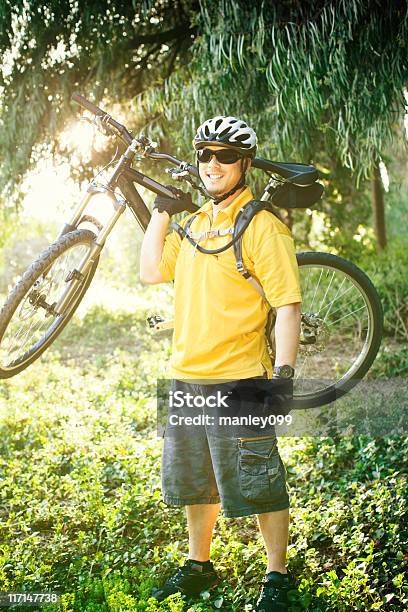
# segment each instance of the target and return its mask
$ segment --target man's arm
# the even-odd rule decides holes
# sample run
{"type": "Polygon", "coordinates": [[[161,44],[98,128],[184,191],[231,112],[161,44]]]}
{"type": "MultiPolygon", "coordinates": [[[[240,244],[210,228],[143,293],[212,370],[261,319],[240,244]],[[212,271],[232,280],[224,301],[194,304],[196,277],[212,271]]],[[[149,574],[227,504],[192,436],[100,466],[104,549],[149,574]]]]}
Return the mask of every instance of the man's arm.
{"type": "Polygon", "coordinates": [[[275,362],[274,366],[291,365],[294,369],[296,360],[300,337],[300,327],[301,303],[297,302],[276,308],[275,335],[276,351],[275,362]]]}
{"type": "Polygon", "coordinates": [[[159,264],[161,260],[167,231],[170,220],[170,215],[166,212],[159,212],[155,208],[152,213],[150,222],[145,232],[141,248],[140,259],[140,279],[143,284],[154,284],[166,281],[159,269],[159,264]]]}
{"type": "Polygon", "coordinates": [[[253,261],[253,270],[248,266],[249,271],[254,274],[264,290],[266,298],[270,305],[276,309],[275,332],[275,366],[279,367],[285,365],[295,366],[300,336],[301,293],[298,267],[293,239],[286,226],[281,227],[269,212],[261,211],[252,222],[259,220],[259,224],[252,227],[254,233],[250,235],[248,250],[251,254],[249,262],[253,261]]]}

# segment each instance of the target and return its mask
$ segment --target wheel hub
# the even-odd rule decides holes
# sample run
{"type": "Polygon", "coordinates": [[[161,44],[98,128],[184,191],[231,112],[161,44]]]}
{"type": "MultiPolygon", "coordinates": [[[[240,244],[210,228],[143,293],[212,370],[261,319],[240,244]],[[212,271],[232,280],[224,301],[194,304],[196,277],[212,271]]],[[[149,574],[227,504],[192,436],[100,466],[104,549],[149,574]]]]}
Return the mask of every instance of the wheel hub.
{"type": "Polygon", "coordinates": [[[46,301],[46,295],[35,289],[29,293],[28,300],[29,302],[35,309],[42,308],[49,314],[55,314],[54,310],[56,303],[52,304],[48,304],[46,301]]]}
{"type": "Polygon", "coordinates": [[[328,340],[330,336],[328,325],[314,313],[308,314],[301,313],[301,327],[299,353],[308,356],[323,352],[326,349],[328,340]]]}

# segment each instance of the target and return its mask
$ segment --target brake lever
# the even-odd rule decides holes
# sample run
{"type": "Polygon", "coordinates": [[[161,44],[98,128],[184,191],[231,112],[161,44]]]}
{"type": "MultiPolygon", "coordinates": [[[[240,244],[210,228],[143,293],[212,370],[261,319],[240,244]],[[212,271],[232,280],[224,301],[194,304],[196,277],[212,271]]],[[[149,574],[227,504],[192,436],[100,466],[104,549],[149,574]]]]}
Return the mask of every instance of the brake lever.
{"type": "Polygon", "coordinates": [[[108,122],[110,118],[110,115],[106,114],[108,115],[103,116],[103,117],[96,115],[93,121],[91,121],[92,123],[96,125],[97,129],[103,134],[107,136],[117,135],[116,134],[116,132],[109,126],[108,122]]]}
{"type": "Polygon", "coordinates": [[[143,157],[148,157],[150,153],[154,153],[156,148],[158,147],[158,143],[154,141],[152,141],[143,133],[142,132],[138,138],[138,141],[142,149],[141,153],[143,157]]]}
{"type": "Polygon", "coordinates": [[[188,171],[182,168],[166,168],[164,172],[169,173],[172,179],[177,181],[184,180],[188,180],[189,175],[188,171]]]}
{"type": "Polygon", "coordinates": [[[199,185],[196,183],[189,173],[188,169],[186,168],[187,164],[178,168],[166,168],[165,172],[170,175],[172,179],[176,181],[180,181],[184,180],[190,184],[194,189],[199,191],[204,197],[208,197],[208,193],[199,185]]]}
{"type": "Polygon", "coordinates": [[[81,115],[79,119],[80,121],[89,123],[90,124],[93,126],[95,125],[95,120],[88,117],[84,115],[81,115]]]}

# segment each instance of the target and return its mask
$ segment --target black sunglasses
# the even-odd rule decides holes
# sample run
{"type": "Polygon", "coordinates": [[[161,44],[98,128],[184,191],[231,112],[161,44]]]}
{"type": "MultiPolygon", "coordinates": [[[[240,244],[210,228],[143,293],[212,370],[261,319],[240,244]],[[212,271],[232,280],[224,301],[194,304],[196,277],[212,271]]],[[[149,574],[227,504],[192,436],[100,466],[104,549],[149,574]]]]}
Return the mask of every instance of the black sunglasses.
{"type": "Polygon", "coordinates": [[[218,162],[222,164],[232,164],[236,162],[240,159],[242,159],[242,155],[231,149],[212,150],[204,148],[204,149],[197,151],[197,161],[202,163],[206,163],[210,162],[211,158],[215,156],[218,162]]]}

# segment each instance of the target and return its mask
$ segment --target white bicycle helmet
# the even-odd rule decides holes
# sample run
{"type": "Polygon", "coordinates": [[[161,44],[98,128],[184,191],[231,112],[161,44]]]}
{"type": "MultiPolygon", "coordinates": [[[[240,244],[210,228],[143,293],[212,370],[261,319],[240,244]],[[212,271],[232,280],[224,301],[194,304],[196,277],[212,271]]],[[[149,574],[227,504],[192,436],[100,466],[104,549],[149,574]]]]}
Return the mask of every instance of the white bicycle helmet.
{"type": "Polygon", "coordinates": [[[257,139],[255,131],[247,125],[244,121],[232,116],[217,116],[207,120],[199,126],[193,141],[193,145],[196,150],[203,148],[207,145],[221,145],[238,151],[251,158],[255,157],[257,145],[257,139]]]}

